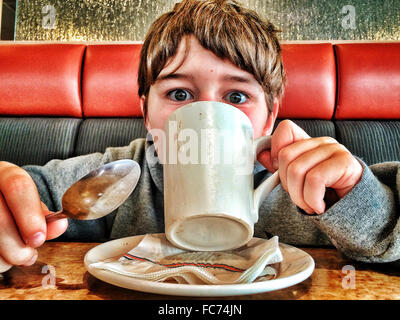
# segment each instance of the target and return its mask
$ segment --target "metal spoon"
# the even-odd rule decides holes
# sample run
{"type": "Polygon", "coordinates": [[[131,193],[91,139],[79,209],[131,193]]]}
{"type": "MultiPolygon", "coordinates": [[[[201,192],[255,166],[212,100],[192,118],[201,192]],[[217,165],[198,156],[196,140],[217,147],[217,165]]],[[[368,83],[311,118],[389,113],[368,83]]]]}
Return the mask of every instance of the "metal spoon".
{"type": "Polygon", "coordinates": [[[73,219],[86,220],[98,219],[110,213],[120,206],[129,196],[135,188],[139,179],[141,172],[140,166],[136,161],[125,159],[109,163],[91,172],[72,185],[64,194],[62,200],[62,210],[46,216],[46,221],[49,222],[68,217],[73,219]]]}

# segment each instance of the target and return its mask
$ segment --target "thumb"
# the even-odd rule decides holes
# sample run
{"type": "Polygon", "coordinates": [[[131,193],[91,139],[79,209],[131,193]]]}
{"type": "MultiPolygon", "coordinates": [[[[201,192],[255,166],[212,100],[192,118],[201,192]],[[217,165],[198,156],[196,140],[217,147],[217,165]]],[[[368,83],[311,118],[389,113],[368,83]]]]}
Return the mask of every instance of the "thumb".
{"type": "Polygon", "coordinates": [[[284,120],[278,125],[273,134],[271,138],[271,155],[273,167],[277,169],[278,161],[278,157],[280,150],[288,146],[297,141],[306,139],[311,138],[306,132],[293,122],[289,120],[284,120]]]}
{"type": "MultiPolygon", "coordinates": [[[[68,226],[68,219],[64,218],[62,219],[57,220],[49,222],[48,221],[47,227],[47,231],[46,240],[50,240],[56,238],[65,232],[68,226]]],[[[53,212],[48,210],[47,206],[42,202],[42,204],[43,214],[46,216],[53,213],[53,212]]]]}

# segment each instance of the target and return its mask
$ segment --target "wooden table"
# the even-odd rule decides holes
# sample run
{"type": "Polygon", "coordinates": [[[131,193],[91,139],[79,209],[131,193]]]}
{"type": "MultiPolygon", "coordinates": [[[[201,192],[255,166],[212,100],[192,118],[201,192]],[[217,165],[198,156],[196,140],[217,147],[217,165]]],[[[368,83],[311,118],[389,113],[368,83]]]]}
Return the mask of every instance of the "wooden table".
{"type": "MultiPolygon", "coordinates": [[[[84,256],[88,250],[97,245],[96,243],[80,243],[46,242],[39,250],[39,256],[37,262],[31,267],[14,267],[5,273],[0,281],[0,300],[15,299],[34,299],[45,300],[49,299],[64,300],[109,300],[113,299],[122,300],[131,299],[135,300],[176,299],[191,299],[187,297],[167,296],[139,292],[114,286],[97,279],[87,272],[83,263],[84,256]],[[51,277],[50,271],[55,271],[55,279],[51,277]]],[[[375,264],[371,265],[355,262],[345,258],[335,249],[319,248],[300,248],[312,256],[315,262],[315,269],[310,278],[292,287],[272,292],[253,295],[225,297],[230,300],[243,299],[259,300],[282,299],[290,300],[327,299],[400,299],[400,267],[392,264],[375,264]]]]}

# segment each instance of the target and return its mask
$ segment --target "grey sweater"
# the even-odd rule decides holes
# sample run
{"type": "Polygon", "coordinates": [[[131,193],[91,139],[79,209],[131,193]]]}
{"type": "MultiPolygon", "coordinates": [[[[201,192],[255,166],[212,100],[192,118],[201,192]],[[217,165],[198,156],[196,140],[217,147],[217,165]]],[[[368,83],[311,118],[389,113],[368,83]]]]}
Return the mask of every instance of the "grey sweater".
{"type": "MultiPolygon", "coordinates": [[[[255,236],[265,238],[276,234],[282,242],[295,245],[334,246],[350,258],[366,262],[392,262],[400,259],[400,229],[399,216],[400,162],[388,162],[368,167],[363,161],[364,172],[360,182],[353,188],[351,192],[331,206],[324,214],[309,216],[297,207],[291,200],[287,192],[278,185],[260,206],[259,219],[255,226],[255,236]]],[[[37,185],[41,199],[52,211],[61,210],[61,199],[64,192],[77,180],[103,164],[120,159],[133,159],[140,164],[142,171],[137,187],[128,199],[113,213],[101,219],[89,221],[69,220],[68,230],[57,240],[70,241],[102,241],[140,234],[164,232],[163,187],[163,178],[162,165],[146,159],[153,148],[149,148],[149,143],[144,139],[137,139],[125,147],[107,148],[104,154],[96,153],[63,160],[53,160],[42,166],[24,166],[37,185]]],[[[254,179],[256,185],[270,175],[261,165],[256,163],[254,179]]]]}

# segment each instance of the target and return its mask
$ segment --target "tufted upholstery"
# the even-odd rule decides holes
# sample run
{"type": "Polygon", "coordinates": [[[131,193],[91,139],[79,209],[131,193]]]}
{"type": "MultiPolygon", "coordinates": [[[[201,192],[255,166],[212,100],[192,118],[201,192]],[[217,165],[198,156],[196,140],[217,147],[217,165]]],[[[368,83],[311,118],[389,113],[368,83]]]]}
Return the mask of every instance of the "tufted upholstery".
{"type": "Polygon", "coordinates": [[[400,43],[390,43],[370,44],[362,43],[360,44],[341,44],[335,46],[337,56],[338,76],[338,83],[339,85],[337,106],[335,119],[400,119],[400,43]]]}
{"type": "Polygon", "coordinates": [[[288,44],[283,46],[282,54],[288,80],[279,115],[280,118],[302,118],[330,120],[333,115],[335,107],[336,85],[336,70],[333,44],[312,44],[308,45],[296,44],[288,44]]]}
{"type": "Polygon", "coordinates": [[[81,79],[82,58],[85,49],[85,45],[52,45],[48,44],[38,45],[21,44],[19,45],[8,44],[0,46],[0,114],[9,115],[41,115],[82,117],[81,90],[81,79]]]}
{"type": "Polygon", "coordinates": [[[139,107],[139,103],[137,79],[141,45],[91,45],[87,47],[83,72],[82,88],[83,108],[83,114],[87,117],[112,117],[116,116],[123,117],[141,117],[141,111],[139,107]]]}
{"type": "MultiPolygon", "coordinates": [[[[0,159],[21,165],[30,164],[43,164],[54,158],[64,159],[69,157],[98,151],[102,152],[106,147],[126,145],[132,140],[146,135],[137,94],[137,73],[141,44],[72,44],[68,43],[46,44],[0,43],[0,159]]],[[[343,44],[315,43],[311,44],[283,44],[283,58],[288,76],[288,83],[279,113],[277,124],[283,119],[288,118],[300,125],[312,136],[332,136],[369,164],[400,159],[400,43],[349,43],[343,44]]]]}

